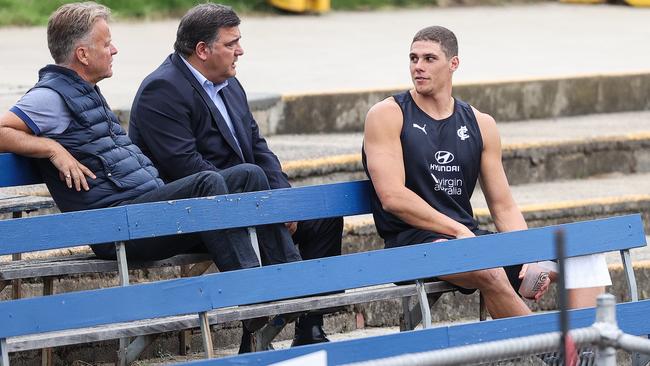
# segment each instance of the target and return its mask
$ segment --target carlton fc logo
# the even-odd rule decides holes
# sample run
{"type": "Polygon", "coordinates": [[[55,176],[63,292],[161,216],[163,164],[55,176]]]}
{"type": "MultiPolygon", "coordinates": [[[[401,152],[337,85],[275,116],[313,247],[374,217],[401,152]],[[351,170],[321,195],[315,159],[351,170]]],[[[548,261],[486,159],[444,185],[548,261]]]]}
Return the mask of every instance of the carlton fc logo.
{"type": "Polygon", "coordinates": [[[457,131],[457,136],[463,141],[470,137],[470,135],[466,132],[468,132],[468,128],[465,126],[461,126],[457,131]]]}
{"type": "Polygon", "coordinates": [[[437,163],[442,165],[451,163],[454,159],[454,155],[450,152],[446,151],[437,151],[434,156],[434,159],[435,157],[437,163]]]}

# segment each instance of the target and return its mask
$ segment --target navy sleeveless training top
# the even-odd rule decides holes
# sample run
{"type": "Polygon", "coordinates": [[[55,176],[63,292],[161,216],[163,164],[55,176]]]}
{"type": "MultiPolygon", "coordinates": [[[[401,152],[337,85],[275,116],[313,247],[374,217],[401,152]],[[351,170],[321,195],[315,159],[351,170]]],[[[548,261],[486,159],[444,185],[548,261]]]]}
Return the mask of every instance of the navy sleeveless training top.
{"type": "MultiPolygon", "coordinates": [[[[392,96],[403,112],[403,124],[400,137],[403,153],[406,182],[407,187],[440,212],[474,230],[478,228],[478,223],[474,218],[470,200],[480,172],[480,162],[483,146],[480,130],[471,106],[455,98],[454,109],[450,117],[442,120],[435,120],[417,106],[409,91],[392,96]]],[[[392,242],[398,233],[413,228],[397,217],[383,210],[377,194],[373,191],[371,202],[374,219],[379,234],[389,246],[400,245],[392,242]]],[[[365,152],[362,151],[363,165],[368,175],[365,152]]]]}

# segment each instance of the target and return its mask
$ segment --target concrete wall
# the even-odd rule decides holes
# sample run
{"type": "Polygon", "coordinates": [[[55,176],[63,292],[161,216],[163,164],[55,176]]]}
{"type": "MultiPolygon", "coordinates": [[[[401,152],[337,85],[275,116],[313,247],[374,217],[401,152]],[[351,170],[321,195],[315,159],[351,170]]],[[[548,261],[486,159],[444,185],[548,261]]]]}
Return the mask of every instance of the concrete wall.
{"type": "MultiPolygon", "coordinates": [[[[650,109],[650,74],[610,74],[548,79],[533,79],[527,80],[458,84],[454,88],[454,95],[474,105],[479,109],[494,116],[499,121],[509,121],[600,113],[650,109]]],[[[318,94],[286,95],[282,97],[283,113],[278,115],[279,119],[270,123],[267,133],[277,134],[296,133],[344,132],[361,131],[366,113],[373,104],[401,90],[392,90],[364,90],[336,93],[318,94]]]]}
{"type": "MultiPolygon", "coordinates": [[[[535,79],[471,83],[459,83],[454,86],[454,95],[472,104],[482,111],[491,114],[499,121],[509,121],[600,113],[606,113],[650,109],[650,73],[636,73],[634,74],[612,74],[543,79],[535,79]]],[[[407,85],[399,89],[345,91],[334,93],[322,93],[287,95],[261,94],[249,94],[249,103],[263,135],[345,132],[361,131],[366,113],[372,105],[383,99],[411,87],[407,85]]],[[[129,110],[114,110],[124,127],[128,128],[129,110]]]]}

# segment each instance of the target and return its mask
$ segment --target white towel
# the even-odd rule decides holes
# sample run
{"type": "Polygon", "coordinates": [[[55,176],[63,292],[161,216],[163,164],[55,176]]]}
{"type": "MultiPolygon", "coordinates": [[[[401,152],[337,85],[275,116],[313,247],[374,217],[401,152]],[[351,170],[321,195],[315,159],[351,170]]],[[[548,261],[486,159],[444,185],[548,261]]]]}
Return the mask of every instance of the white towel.
{"type": "MultiPolygon", "coordinates": [[[[566,280],[565,284],[567,289],[585,288],[592,287],[608,286],[612,284],[604,253],[599,253],[586,256],[573,257],[567,258],[565,262],[566,280]]],[[[553,272],[557,272],[557,263],[550,261],[544,261],[537,264],[553,272]]]]}

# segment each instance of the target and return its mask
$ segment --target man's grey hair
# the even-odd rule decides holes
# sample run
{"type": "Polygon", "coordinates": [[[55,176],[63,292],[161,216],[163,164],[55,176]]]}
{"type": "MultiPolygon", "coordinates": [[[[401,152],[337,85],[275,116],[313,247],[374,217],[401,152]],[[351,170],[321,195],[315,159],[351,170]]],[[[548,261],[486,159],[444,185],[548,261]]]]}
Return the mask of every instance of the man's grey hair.
{"type": "Polygon", "coordinates": [[[419,41],[430,41],[439,43],[442,50],[448,59],[458,55],[458,43],[455,34],[450,30],[441,26],[430,26],[418,31],[414,37],[412,43],[419,41]]]}
{"type": "Polygon", "coordinates": [[[205,42],[208,46],[218,39],[218,32],[220,28],[230,28],[240,25],[240,19],[231,7],[219,4],[209,3],[204,3],[196,6],[190,9],[182,18],[178,27],[176,40],[174,44],[174,51],[185,56],[190,56],[195,50],[196,45],[200,42],[205,42]]]}
{"type": "Polygon", "coordinates": [[[53,58],[56,64],[66,64],[70,62],[72,58],[74,49],[78,46],[79,42],[88,37],[96,21],[102,19],[109,21],[111,12],[109,8],[94,2],[83,2],[81,3],[72,3],[63,5],[56,10],[49,18],[47,29],[47,35],[48,47],[53,58]]]}

